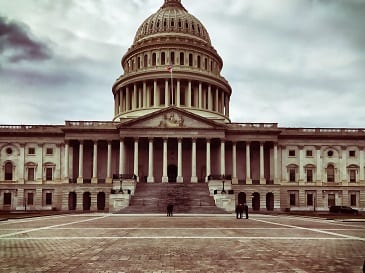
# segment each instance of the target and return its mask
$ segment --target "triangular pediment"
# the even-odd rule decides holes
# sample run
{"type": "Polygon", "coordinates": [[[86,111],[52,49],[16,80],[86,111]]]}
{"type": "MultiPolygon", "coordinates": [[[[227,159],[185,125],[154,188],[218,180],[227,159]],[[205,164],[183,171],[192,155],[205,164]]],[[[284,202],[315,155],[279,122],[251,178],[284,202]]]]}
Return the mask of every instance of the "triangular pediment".
{"type": "Polygon", "coordinates": [[[219,123],[192,113],[188,111],[172,106],[167,108],[166,108],[133,120],[128,121],[120,124],[120,127],[137,128],[174,128],[172,129],[181,128],[192,128],[203,129],[224,128],[224,124],[219,123]]]}

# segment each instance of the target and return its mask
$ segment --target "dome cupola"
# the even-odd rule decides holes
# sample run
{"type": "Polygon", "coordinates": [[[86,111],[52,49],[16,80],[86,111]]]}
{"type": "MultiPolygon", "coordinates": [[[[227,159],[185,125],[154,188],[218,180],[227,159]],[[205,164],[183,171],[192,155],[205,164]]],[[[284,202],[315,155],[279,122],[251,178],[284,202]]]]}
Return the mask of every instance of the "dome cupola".
{"type": "Polygon", "coordinates": [[[116,80],[113,86],[114,102],[114,120],[126,121],[172,106],[178,107],[209,119],[222,122],[229,122],[229,101],[231,93],[231,88],[227,81],[220,75],[223,65],[223,61],[212,45],[208,32],[202,23],[185,9],[180,0],[164,0],[163,5],[153,14],[146,19],[140,26],[137,31],[132,45],[123,57],[121,63],[125,73],[116,80]]]}

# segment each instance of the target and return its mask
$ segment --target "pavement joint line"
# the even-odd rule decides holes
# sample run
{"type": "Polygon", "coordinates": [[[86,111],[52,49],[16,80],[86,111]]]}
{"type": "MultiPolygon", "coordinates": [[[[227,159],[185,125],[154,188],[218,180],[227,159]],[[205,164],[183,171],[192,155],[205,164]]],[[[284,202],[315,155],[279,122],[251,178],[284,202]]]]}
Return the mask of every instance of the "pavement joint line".
{"type": "Polygon", "coordinates": [[[100,216],[89,219],[86,219],[72,222],[60,224],[49,226],[42,227],[38,228],[29,229],[17,232],[16,232],[5,234],[0,235],[0,239],[6,237],[22,234],[31,232],[36,231],[42,230],[51,229],[55,227],[59,227],[68,225],[80,223],[90,221],[96,220],[108,217],[108,215],[104,216],[100,216]]]}
{"type": "Polygon", "coordinates": [[[343,226],[347,226],[345,227],[351,226],[360,228],[364,228],[365,230],[365,227],[358,225],[351,224],[353,225],[348,224],[338,223],[339,222],[335,220],[325,220],[325,219],[321,218],[315,218],[295,216],[287,216],[287,218],[292,219],[307,221],[322,223],[323,223],[324,220],[327,222],[325,223],[334,225],[343,226]]]}
{"type": "Polygon", "coordinates": [[[266,220],[252,219],[255,221],[266,223],[283,226],[290,227],[298,229],[306,230],[314,232],[322,233],[330,235],[337,236],[345,238],[354,240],[365,241],[365,238],[364,238],[353,236],[342,234],[331,232],[324,230],[311,228],[307,228],[293,225],[282,224],[273,222],[265,221],[266,220]]]}
{"type": "Polygon", "coordinates": [[[92,236],[88,237],[74,236],[71,237],[29,237],[23,238],[19,237],[1,238],[0,237],[0,241],[9,240],[82,240],[80,239],[87,240],[94,240],[117,239],[132,239],[136,240],[157,239],[194,239],[208,240],[212,239],[233,240],[358,240],[355,238],[348,238],[344,237],[339,238],[331,237],[277,237],[253,236],[249,237],[239,236],[194,236],[96,236],[98,237],[92,236]]]}
{"type": "Polygon", "coordinates": [[[15,223],[22,223],[38,221],[50,218],[59,218],[68,216],[66,215],[51,215],[49,216],[44,216],[32,217],[20,219],[8,219],[7,221],[0,223],[0,227],[2,225],[7,225],[15,223]]]}

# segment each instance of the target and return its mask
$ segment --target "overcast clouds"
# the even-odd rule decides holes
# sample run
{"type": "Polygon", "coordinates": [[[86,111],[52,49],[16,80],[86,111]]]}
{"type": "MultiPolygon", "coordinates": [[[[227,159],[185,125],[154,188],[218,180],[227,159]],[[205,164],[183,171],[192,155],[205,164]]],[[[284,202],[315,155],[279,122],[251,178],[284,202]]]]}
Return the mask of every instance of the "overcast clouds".
{"type": "MultiPolygon", "coordinates": [[[[230,114],[233,122],[278,122],[281,127],[365,127],[365,0],[182,0],[185,8],[202,22],[208,30],[213,44],[224,61],[223,75],[232,86],[231,109],[230,114]]],[[[64,120],[111,120],[113,116],[113,98],[111,87],[115,79],[122,74],[120,59],[131,45],[136,31],[140,24],[163,4],[162,0],[0,0],[0,124],[64,124],[64,120]]]]}

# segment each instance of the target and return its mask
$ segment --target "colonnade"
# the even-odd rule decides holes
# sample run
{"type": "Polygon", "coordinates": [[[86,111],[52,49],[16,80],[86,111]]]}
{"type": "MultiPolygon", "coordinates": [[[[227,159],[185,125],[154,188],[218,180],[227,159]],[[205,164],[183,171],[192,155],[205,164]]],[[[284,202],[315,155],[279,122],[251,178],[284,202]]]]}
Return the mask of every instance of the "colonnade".
{"type": "Polygon", "coordinates": [[[162,80],[144,81],[140,83],[136,83],[120,88],[115,95],[115,116],[131,111],[150,108],[166,107],[173,105],[180,107],[184,106],[190,108],[203,109],[219,113],[228,117],[229,115],[229,95],[222,89],[217,86],[201,83],[203,82],[188,81],[177,79],[172,81],[169,79],[162,80]],[[171,90],[171,85],[173,86],[172,91],[171,90]]]}
{"type": "MultiPolygon", "coordinates": [[[[210,175],[230,176],[233,182],[238,181],[237,172],[237,168],[245,168],[245,180],[246,184],[252,184],[251,170],[252,166],[251,147],[252,143],[248,141],[242,146],[245,151],[245,159],[237,157],[237,142],[230,141],[232,150],[230,152],[232,159],[229,160],[232,165],[230,174],[226,174],[227,160],[226,139],[214,139],[214,146],[217,157],[212,157],[212,143],[213,139],[198,139],[205,141],[205,145],[200,143],[200,151],[205,150],[205,161],[205,165],[201,161],[197,162],[197,142],[198,138],[172,138],[148,137],[148,146],[146,158],[149,162],[142,162],[148,166],[146,181],[148,183],[161,182],[165,183],[169,182],[168,165],[177,163],[177,169],[176,182],[181,183],[188,177],[183,172],[189,169],[190,179],[191,183],[198,183],[197,167],[202,165],[206,168],[204,181],[208,181],[210,175]],[[177,157],[173,162],[169,162],[169,155],[168,142],[171,138],[178,145],[172,149],[177,152],[177,157]],[[160,153],[161,149],[156,150],[155,145],[156,141],[162,142],[162,163],[156,164],[155,153],[160,153]],[[183,160],[183,153],[187,153],[192,161],[183,160]],[[158,172],[162,173],[162,177],[156,177],[156,170],[161,167],[163,169],[158,172]],[[212,163],[219,168],[212,170],[212,163]],[[190,147],[184,147],[183,143],[188,145],[190,147]],[[245,161],[245,167],[241,164],[245,161]]],[[[129,158],[133,158],[133,174],[137,175],[137,180],[142,179],[139,177],[140,169],[140,153],[146,152],[140,150],[140,144],[141,140],[146,141],[146,138],[140,138],[128,139],[129,148],[126,147],[126,139],[123,138],[119,140],[119,166],[118,173],[123,174],[130,173],[131,169],[127,170],[126,161],[129,158]],[[127,155],[127,152],[134,154],[127,155]]],[[[91,183],[98,183],[98,141],[93,141],[92,166],[92,174],[91,183]]],[[[83,183],[84,157],[84,142],[79,140],[78,157],[78,172],[77,183],[83,183]]],[[[266,184],[264,160],[264,146],[265,142],[259,142],[259,176],[260,184],[266,184]]],[[[106,181],[111,181],[112,177],[112,142],[108,140],[107,144],[106,181]]],[[[273,162],[274,167],[272,176],[274,180],[278,179],[278,147],[275,142],[273,145],[273,158],[270,158],[273,162]]],[[[64,171],[65,177],[69,177],[69,143],[66,141],[65,148],[64,171]]],[[[199,159],[204,158],[201,154],[199,159]]]]}

